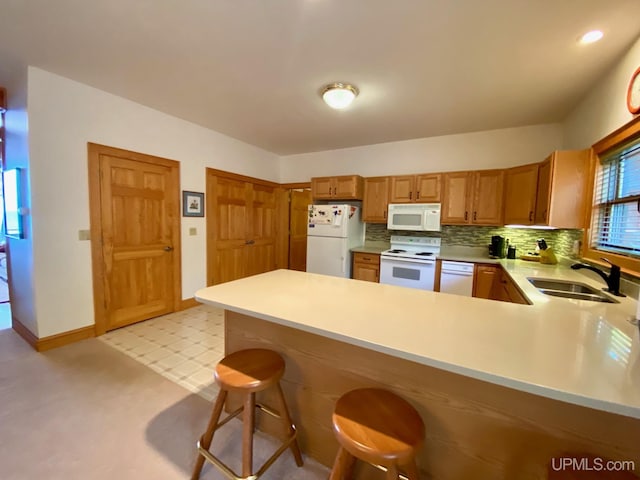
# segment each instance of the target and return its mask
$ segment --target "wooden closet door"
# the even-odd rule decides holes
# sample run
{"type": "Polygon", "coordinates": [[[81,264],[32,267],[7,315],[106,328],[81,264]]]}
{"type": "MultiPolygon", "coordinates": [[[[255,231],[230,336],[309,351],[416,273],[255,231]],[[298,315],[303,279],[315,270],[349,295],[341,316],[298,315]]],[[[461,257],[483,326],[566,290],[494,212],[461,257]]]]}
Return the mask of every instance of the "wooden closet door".
{"type": "Polygon", "coordinates": [[[247,215],[246,242],[246,265],[245,276],[254,275],[276,269],[276,236],[277,194],[280,189],[270,186],[254,184],[248,186],[247,190],[249,210],[247,215]]]}
{"type": "Polygon", "coordinates": [[[246,276],[247,263],[246,258],[247,227],[249,220],[249,200],[252,194],[251,185],[243,181],[221,177],[208,173],[207,191],[210,201],[209,216],[213,216],[213,220],[209,223],[212,231],[208,231],[208,238],[211,243],[208,272],[209,276],[207,284],[214,285],[241,278],[246,276]]]}

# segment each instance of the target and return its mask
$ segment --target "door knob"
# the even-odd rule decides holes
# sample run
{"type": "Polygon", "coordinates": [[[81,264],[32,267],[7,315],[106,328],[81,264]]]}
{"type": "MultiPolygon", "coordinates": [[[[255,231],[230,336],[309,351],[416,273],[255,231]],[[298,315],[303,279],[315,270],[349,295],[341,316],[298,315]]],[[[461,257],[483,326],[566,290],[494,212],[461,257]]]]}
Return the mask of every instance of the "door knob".
{"type": "Polygon", "coordinates": [[[165,251],[169,252],[174,250],[174,248],[170,246],[166,246],[165,248],[164,246],[164,251],[165,251]]]}

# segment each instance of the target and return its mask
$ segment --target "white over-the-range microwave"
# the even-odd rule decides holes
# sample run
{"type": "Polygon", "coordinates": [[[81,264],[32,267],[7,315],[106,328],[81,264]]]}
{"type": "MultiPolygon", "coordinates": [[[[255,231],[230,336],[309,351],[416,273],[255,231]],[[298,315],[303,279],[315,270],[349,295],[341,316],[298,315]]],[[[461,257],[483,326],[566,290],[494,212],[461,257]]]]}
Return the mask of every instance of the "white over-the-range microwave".
{"type": "Polygon", "coordinates": [[[440,231],[440,226],[441,204],[437,203],[429,203],[421,204],[416,203],[412,204],[388,204],[388,212],[387,229],[392,230],[423,231],[440,231]]]}

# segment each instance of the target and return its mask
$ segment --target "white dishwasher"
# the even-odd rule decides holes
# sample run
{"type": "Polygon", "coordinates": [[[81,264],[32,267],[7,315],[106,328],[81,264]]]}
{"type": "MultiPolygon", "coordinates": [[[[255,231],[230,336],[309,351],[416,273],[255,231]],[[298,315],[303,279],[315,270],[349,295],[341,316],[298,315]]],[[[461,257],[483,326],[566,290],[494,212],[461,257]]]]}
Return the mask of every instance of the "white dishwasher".
{"type": "Polygon", "coordinates": [[[474,267],[474,263],[468,263],[449,261],[442,261],[440,283],[440,292],[468,296],[472,296],[474,267]]]}

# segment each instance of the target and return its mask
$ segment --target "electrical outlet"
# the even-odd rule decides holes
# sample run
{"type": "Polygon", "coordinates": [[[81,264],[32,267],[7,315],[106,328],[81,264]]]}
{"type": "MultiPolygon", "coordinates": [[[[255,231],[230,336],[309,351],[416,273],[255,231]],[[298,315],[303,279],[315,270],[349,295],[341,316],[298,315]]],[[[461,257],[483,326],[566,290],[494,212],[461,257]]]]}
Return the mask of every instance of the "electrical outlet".
{"type": "Polygon", "coordinates": [[[195,227],[190,227],[189,230],[189,234],[190,236],[194,236],[197,235],[197,228],[195,227]]]}
{"type": "Polygon", "coordinates": [[[90,230],[79,230],[78,233],[78,239],[82,241],[90,240],[90,230]]]}

